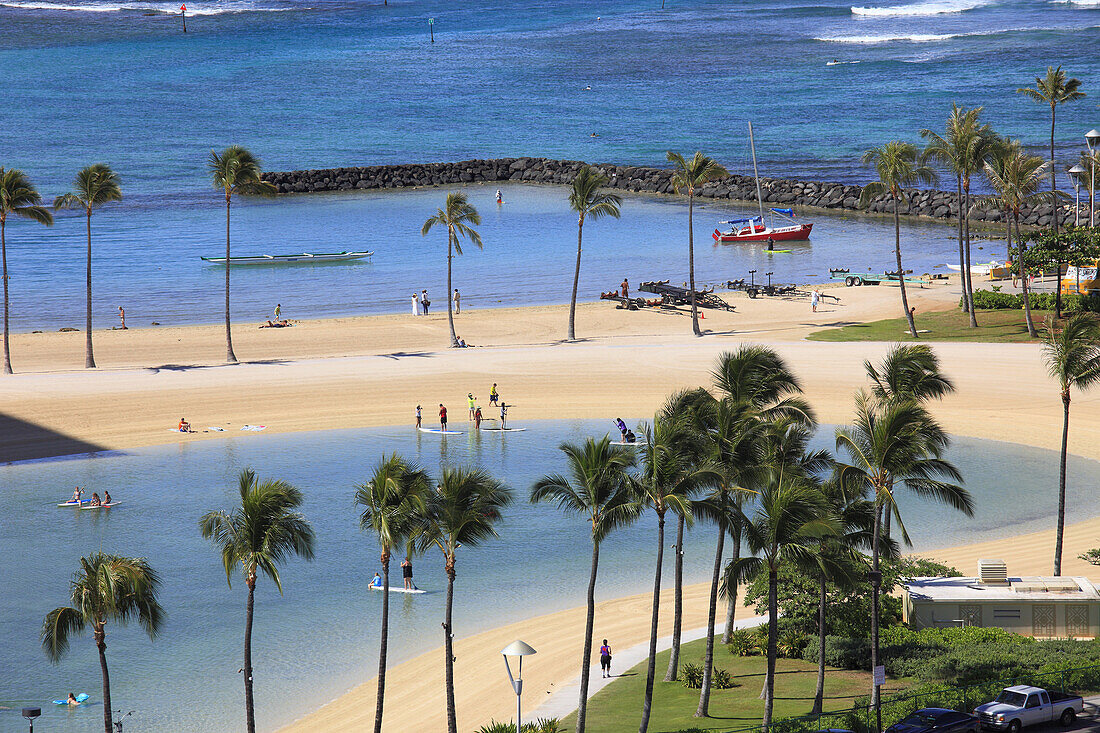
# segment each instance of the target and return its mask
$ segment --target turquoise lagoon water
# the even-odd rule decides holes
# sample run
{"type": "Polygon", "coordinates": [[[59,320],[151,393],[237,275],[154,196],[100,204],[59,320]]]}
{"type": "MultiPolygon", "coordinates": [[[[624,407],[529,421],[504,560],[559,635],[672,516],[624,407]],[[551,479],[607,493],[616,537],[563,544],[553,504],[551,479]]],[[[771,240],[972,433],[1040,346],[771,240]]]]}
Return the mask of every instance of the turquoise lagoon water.
{"type": "MultiPolygon", "coordinates": [[[[0,703],[0,732],[25,730],[18,707],[43,704],[42,731],[93,731],[101,720],[99,708],[57,709],[47,701],[84,690],[100,700],[98,665],[90,638],[76,638],[70,655],[57,667],[47,663],[36,636],[44,613],[65,602],[69,574],[80,556],[96,550],[146,556],[165,578],[161,600],[168,613],[164,635],[151,644],[136,627],[109,629],[108,650],[116,708],[137,711],[126,725],[152,733],[186,730],[232,731],[241,729],[240,645],[243,626],[244,588],[227,588],[216,552],[197,534],[197,518],[207,510],[232,505],[236,471],[250,464],[263,476],[285,477],[306,492],[304,511],[319,533],[315,563],[292,562],[283,573],[285,595],[279,596],[269,582],[261,582],[257,599],[255,654],[258,716],[262,730],[271,730],[319,706],[375,673],[379,595],[365,588],[377,568],[378,545],[358,531],[352,486],[366,477],[375,459],[392,449],[417,458],[433,472],[442,464],[480,464],[515,487],[519,500],[505,512],[499,540],[459,553],[454,625],[460,637],[537,614],[582,605],[590,554],[583,522],[524,500],[531,483],[544,473],[562,469],[558,441],[603,433],[606,423],[590,421],[544,421],[522,433],[467,435],[443,439],[399,428],[257,436],[136,450],[124,454],[0,466],[7,511],[0,539],[0,556],[7,558],[0,585],[0,703]],[[97,491],[108,487],[122,506],[108,514],[55,508],[76,483],[97,491]]],[[[943,508],[903,497],[903,513],[918,549],[982,540],[1051,525],[1055,505],[1056,453],[1001,443],[960,438],[950,451],[977,503],[977,516],[970,521],[943,508]]],[[[394,598],[390,658],[396,663],[439,645],[445,575],[437,553],[414,560],[417,582],[429,595],[394,598]]],[[[609,538],[601,555],[599,599],[647,590],[652,581],[654,519],[649,517],[609,538]]],[[[688,582],[705,580],[713,555],[712,528],[702,527],[688,534],[685,569],[688,582]]],[[[1069,515],[1080,518],[1097,513],[1084,479],[1097,471],[1094,461],[1070,460],[1069,515]]],[[[824,428],[817,442],[827,448],[829,431],[824,428]]]]}
{"type": "MultiPolygon", "coordinates": [[[[217,192],[209,189],[202,166],[210,148],[246,143],[273,169],[529,155],[653,165],[663,163],[666,149],[704,149],[738,172],[749,171],[746,122],[754,120],[763,173],[855,181],[867,178],[858,156],[868,146],[939,124],[951,102],[983,104],[996,128],[1040,147],[1047,138],[1048,112],[1013,92],[1050,64],[1064,63],[1092,97],[1059,110],[1059,157],[1075,155],[1085,131],[1100,124],[1094,103],[1100,67],[1100,5],[1094,0],[670,0],[662,12],[656,0],[442,2],[418,0],[232,0],[193,3],[186,36],[168,0],[3,0],[0,4],[1,165],[24,168],[48,198],[64,191],[76,168],[99,159],[111,163],[123,178],[127,200],[96,218],[97,324],[113,326],[117,305],[125,305],[133,324],[218,321],[219,272],[201,265],[197,256],[219,252],[223,218],[217,192]],[[428,43],[427,18],[435,18],[436,43],[428,43]]],[[[373,265],[243,272],[236,277],[236,317],[259,319],[278,301],[292,318],[402,310],[413,289],[443,290],[441,243],[419,238],[418,226],[439,203],[441,192],[294,198],[240,205],[236,221],[237,253],[369,247],[378,251],[373,265]]],[[[474,196],[487,212],[486,251],[461,259],[458,285],[472,305],[565,302],[574,224],[559,189],[509,189],[509,202],[498,215],[484,190],[474,196]]],[[[69,215],[50,231],[20,222],[9,224],[13,322],[21,330],[77,325],[82,312],[81,222],[69,215]]],[[[589,297],[623,279],[683,278],[683,208],[629,199],[622,222],[592,226],[582,291],[589,297]]],[[[758,250],[708,250],[699,268],[703,280],[738,279],[754,268],[785,281],[822,277],[829,265],[880,270],[890,265],[888,226],[819,217],[811,250],[761,261],[758,250]]],[[[921,272],[950,260],[950,228],[917,227],[905,229],[909,262],[921,272]]],[[[699,212],[697,237],[706,242],[715,221],[738,211],[699,212]]]]}

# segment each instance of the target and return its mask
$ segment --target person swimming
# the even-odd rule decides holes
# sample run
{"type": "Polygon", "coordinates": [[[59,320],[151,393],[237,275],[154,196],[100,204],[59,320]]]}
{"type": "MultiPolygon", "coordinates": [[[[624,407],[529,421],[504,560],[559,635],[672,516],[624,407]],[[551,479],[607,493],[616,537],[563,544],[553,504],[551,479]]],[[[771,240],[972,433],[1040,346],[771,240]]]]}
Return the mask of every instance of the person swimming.
{"type": "Polygon", "coordinates": [[[77,700],[75,694],[70,692],[67,698],[66,703],[71,706],[79,706],[81,703],[77,700]]]}

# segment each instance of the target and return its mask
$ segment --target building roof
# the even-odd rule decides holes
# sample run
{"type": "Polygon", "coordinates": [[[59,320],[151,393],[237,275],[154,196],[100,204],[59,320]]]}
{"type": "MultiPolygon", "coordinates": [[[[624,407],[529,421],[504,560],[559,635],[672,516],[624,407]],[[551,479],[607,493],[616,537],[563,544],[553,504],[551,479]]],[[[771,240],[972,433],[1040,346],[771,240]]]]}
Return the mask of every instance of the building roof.
{"type": "Polygon", "coordinates": [[[977,577],[925,577],[913,579],[903,584],[905,591],[913,601],[958,602],[1041,602],[1100,601],[1100,594],[1088,579],[1081,577],[1008,577],[1008,584],[982,584],[977,577]]]}

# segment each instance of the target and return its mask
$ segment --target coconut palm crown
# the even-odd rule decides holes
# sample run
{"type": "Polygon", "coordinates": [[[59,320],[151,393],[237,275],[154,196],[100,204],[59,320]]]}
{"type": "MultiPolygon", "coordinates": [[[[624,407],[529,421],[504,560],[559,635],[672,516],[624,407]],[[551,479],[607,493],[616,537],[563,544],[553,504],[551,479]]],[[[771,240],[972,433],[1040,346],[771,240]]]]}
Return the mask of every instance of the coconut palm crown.
{"type": "Polygon", "coordinates": [[[604,217],[620,218],[622,197],[617,194],[601,191],[608,181],[604,175],[584,165],[577,173],[571,185],[569,197],[570,208],[578,215],[578,228],[577,255],[570,306],[567,337],[570,341],[575,340],[575,311],[579,280],[582,249],[582,233],[586,218],[594,221],[604,217]]]}
{"type": "Polygon", "coordinates": [[[452,262],[454,254],[462,255],[462,240],[467,239],[481,249],[483,245],[480,235],[474,227],[481,224],[480,214],[474,206],[470,204],[465,194],[460,192],[452,192],[447,195],[444,207],[437,209],[436,214],[428,218],[424,223],[421,230],[422,236],[426,236],[434,227],[441,226],[447,228],[448,238],[447,261],[447,286],[448,320],[452,348],[460,344],[455,331],[453,318],[452,279],[452,262]]]}
{"type": "Polygon", "coordinates": [[[9,348],[9,298],[8,287],[9,279],[6,252],[6,223],[9,214],[28,219],[47,226],[54,224],[52,214],[41,204],[43,200],[22,170],[0,167],[0,261],[2,268],[4,303],[3,348],[4,372],[8,374],[12,373],[9,348]]]}

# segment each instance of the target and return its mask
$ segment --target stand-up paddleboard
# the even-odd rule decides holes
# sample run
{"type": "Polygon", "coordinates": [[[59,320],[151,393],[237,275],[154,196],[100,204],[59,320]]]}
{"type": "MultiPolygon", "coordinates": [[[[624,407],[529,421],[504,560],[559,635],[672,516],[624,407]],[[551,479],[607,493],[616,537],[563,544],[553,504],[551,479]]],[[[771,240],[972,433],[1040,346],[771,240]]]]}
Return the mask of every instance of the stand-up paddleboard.
{"type": "Polygon", "coordinates": [[[87,500],[73,501],[72,500],[62,503],[57,504],[58,507],[78,507],[83,505],[81,504],[87,503],[90,499],[87,500]]]}
{"type": "Polygon", "coordinates": [[[420,432],[433,434],[452,435],[459,435],[463,434],[463,431],[454,431],[450,430],[444,431],[440,429],[428,428],[421,427],[417,429],[420,432]]]}
{"type": "Polygon", "coordinates": [[[116,506],[120,504],[120,501],[116,501],[109,504],[105,504],[86,506],[82,506],[81,509],[85,510],[108,509],[116,506]]]}
{"type": "Polygon", "coordinates": [[[790,253],[794,252],[791,250],[764,250],[767,254],[790,253]]]}
{"type": "Polygon", "coordinates": [[[507,428],[490,427],[486,428],[482,428],[483,431],[494,432],[519,432],[527,430],[527,428],[507,428]]]}
{"type": "MultiPolygon", "coordinates": [[[[89,699],[90,695],[86,693],[82,693],[75,696],[75,700],[79,703],[83,703],[89,699]]],[[[58,705],[64,705],[68,704],[68,699],[63,699],[61,700],[52,700],[53,704],[58,705]]]]}
{"type": "MultiPolygon", "coordinates": [[[[416,588],[411,590],[402,587],[397,587],[391,586],[389,590],[393,593],[420,594],[424,594],[428,591],[416,588]]],[[[378,586],[370,585],[368,586],[371,590],[382,591],[384,587],[378,586]]]]}
{"type": "Polygon", "coordinates": [[[623,441],[613,441],[609,444],[619,446],[642,447],[646,446],[644,442],[638,441],[632,443],[623,441]]]}

